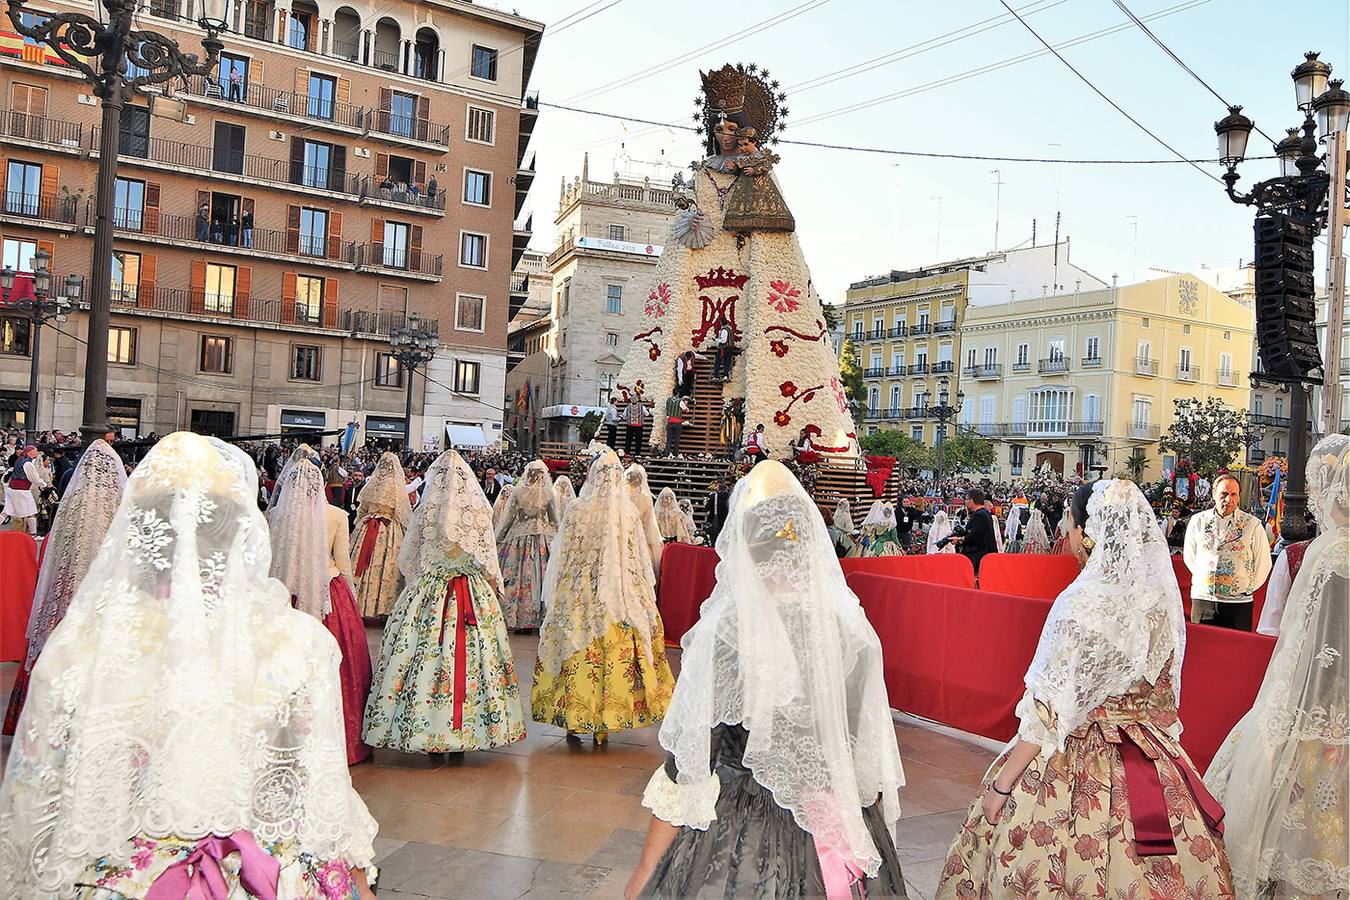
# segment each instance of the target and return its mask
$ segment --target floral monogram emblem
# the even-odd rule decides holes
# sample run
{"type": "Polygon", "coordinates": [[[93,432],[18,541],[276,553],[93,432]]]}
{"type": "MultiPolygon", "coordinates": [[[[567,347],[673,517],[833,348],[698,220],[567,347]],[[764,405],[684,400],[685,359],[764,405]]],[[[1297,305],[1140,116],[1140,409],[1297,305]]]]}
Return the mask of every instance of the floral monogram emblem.
{"type": "Polygon", "coordinates": [[[651,291],[644,308],[647,315],[655,317],[664,317],[671,301],[671,290],[669,284],[663,282],[651,291]]]}
{"type": "Polygon", "coordinates": [[[777,311],[784,314],[796,311],[800,306],[800,302],[796,299],[802,292],[787,280],[777,279],[770,282],[769,305],[777,311]]]}

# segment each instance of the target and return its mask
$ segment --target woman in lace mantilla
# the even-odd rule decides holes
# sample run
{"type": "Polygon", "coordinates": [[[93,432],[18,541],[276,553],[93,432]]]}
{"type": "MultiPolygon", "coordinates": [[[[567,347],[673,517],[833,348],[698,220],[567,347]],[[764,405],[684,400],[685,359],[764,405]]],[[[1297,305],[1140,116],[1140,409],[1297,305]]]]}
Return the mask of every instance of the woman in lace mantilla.
{"type": "Polygon", "coordinates": [[[401,577],[397,562],[398,554],[412,515],[406,487],[407,478],[397,456],[386,451],[381,456],[371,476],[366,480],[358,498],[357,522],[351,540],[351,563],[354,591],[358,599],[361,615],[366,618],[382,618],[387,616],[398,595],[401,577]]]}
{"type": "Polygon", "coordinates": [[[461,752],[505,746],[525,738],[525,719],[504,620],[497,596],[503,584],[492,527],[492,510],[477,479],[465,461],[453,450],[444,452],[428,469],[422,502],[417,507],[398,559],[406,585],[395,604],[385,627],[370,697],[365,713],[365,739],[373,745],[413,753],[461,752]]]}
{"type": "Polygon", "coordinates": [[[758,463],[733,491],[728,522],[718,538],[718,584],[684,639],[681,677],[660,735],[668,761],[652,775],[642,801],[654,813],[642,859],[629,884],[629,894],[658,897],[890,897],[906,895],[893,839],[904,777],[883,679],[880,642],[842,576],[824,521],[795,477],[779,462],[758,463]]]}
{"type": "Polygon", "coordinates": [[[1218,898],[1234,896],[1223,836],[1223,810],[1206,789],[1178,740],[1182,728],[1177,713],[1185,635],[1183,608],[1164,542],[1147,501],[1131,481],[1099,480],[1074,494],[1068,542],[1085,566],[1075,581],[1055,599],[1025,680],[1026,690],[1017,708],[1019,733],[986,773],[984,784],[948,854],[937,898],[989,898],[1010,896],[1167,897],[1218,898]]]}
{"type": "Polygon", "coordinates": [[[557,499],[550,481],[547,465],[536,459],[527,465],[496,526],[496,533],[503,584],[501,606],[506,627],[518,631],[537,630],[543,620],[542,593],[550,545],[560,523],[557,499]]]}
{"type": "Polygon", "coordinates": [[[1331,434],[1314,447],[1306,470],[1310,505],[1320,532],[1305,551],[1283,613],[1278,641],[1252,710],[1236,725],[1206,773],[1206,782],[1227,808],[1227,841],[1238,895],[1290,898],[1343,897],[1350,893],[1350,797],[1350,665],[1350,618],[1346,612],[1350,585],[1350,437],[1331,434]]]}

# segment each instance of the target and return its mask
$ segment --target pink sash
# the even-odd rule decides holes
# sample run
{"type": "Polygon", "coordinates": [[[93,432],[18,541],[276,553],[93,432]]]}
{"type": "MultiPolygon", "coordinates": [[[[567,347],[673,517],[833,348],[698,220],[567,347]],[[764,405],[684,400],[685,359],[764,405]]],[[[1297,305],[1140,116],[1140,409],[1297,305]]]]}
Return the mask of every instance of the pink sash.
{"type": "Polygon", "coordinates": [[[863,885],[865,874],[851,859],[847,858],[837,849],[823,844],[817,837],[815,843],[818,859],[821,868],[827,900],[849,900],[853,897],[852,886],[858,884],[861,895],[865,898],[866,894],[863,885]]]}
{"type": "Polygon", "coordinates": [[[170,866],[152,884],[146,895],[146,900],[228,900],[229,888],[221,869],[221,860],[235,852],[240,854],[240,883],[248,893],[261,900],[276,900],[280,868],[279,862],[259,847],[250,833],[242,829],[227,838],[212,836],[202,839],[186,859],[170,866]]]}

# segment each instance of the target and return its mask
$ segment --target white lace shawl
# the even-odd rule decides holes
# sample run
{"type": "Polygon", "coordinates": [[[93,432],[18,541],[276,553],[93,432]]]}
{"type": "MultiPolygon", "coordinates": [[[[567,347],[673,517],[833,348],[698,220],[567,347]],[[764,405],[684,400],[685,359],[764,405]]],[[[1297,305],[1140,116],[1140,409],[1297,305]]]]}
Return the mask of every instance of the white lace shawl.
{"type": "Polygon", "coordinates": [[[329,542],[327,531],[326,497],[323,474],[317,465],[298,459],[292,464],[288,464],[276,483],[276,504],[268,512],[272,548],[271,575],[285,585],[296,599],[296,608],[322,621],[331,610],[329,542]]]}
{"type": "Polygon", "coordinates": [[[851,536],[856,529],[851,511],[850,503],[847,498],[841,498],[838,502],[832,518],[832,524],[841,536],[851,536]]]}
{"type": "Polygon", "coordinates": [[[1209,768],[1204,781],[1225,809],[1225,840],[1238,896],[1258,896],[1268,881],[1283,880],[1304,896],[1328,896],[1350,890],[1350,860],[1344,833],[1328,832],[1320,823],[1328,819],[1346,822],[1347,796],[1343,763],[1333,760],[1350,752],[1350,618],[1347,613],[1347,590],[1350,579],[1350,437],[1337,434],[1323,439],[1314,449],[1307,468],[1308,497],[1321,534],[1309,545],[1289,594],[1278,641],[1252,709],[1235,726],[1209,768]]]}
{"type": "Polygon", "coordinates": [[[336,641],[320,623],[290,608],[289,590],[269,577],[268,529],[257,507],[256,467],[241,451],[216,440],[180,432],[162,439],[138,466],[94,564],[36,665],[0,789],[0,894],[22,898],[67,896],[78,874],[99,857],[131,867],[132,838],[141,835],[190,839],[247,829],[260,841],[294,839],[302,851],[361,867],[371,864],[376,825],[351,783],[347,768],[336,641]]]}
{"type": "MultiPolygon", "coordinates": [[[[540,535],[550,541],[557,530],[560,517],[557,511],[557,500],[550,482],[547,466],[539,459],[527,464],[518,483],[514,487],[499,520],[496,524],[496,539],[499,545],[522,538],[540,535]]],[[[507,496],[504,488],[502,496],[507,496]]]]}
{"type": "Polygon", "coordinates": [[[642,465],[635,463],[626,468],[625,476],[630,498],[638,514],[648,546],[649,557],[654,576],[658,581],[664,543],[655,515],[654,501],[648,481],[645,469],[642,465]]]}
{"type": "Polygon", "coordinates": [[[558,522],[562,522],[577,496],[571,477],[565,474],[557,477],[554,483],[554,491],[557,502],[558,522]]]}
{"type": "Polygon", "coordinates": [[[897,528],[897,523],[893,506],[882,500],[875,500],[869,510],[860,527],[861,532],[873,535],[880,534],[886,531],[897,528]]]}
{"type": "Polygon", "coordinates": [[[882,816],[894,835],[904,777],[883,678],[881,645],[845,581],[821,515],[794,476],[777,461],[762,461],[736,485],[730,500],[728,519],[719,536],[716,587],[702,607],[699,621],[684,637],[680,677],[660,733],[661,744],[674,756],[679,783],[701,791],[711,769],[711,731],[719,723],[740,724],[750,733],[744,759],[755,780],[819,842],[835,849],[873,876],[882,861],[861,812],[880,798],[882,816]]]}
{"type": "Polygon", "coordinates": [[[391,452],[386,452],[381,455],[374,470],[363,486],[358,497],[358,520],[373,515],[391,515],[392,521],[405,531],[411,519],[412,511],[408,495],[406,475],[397,456],[391,452]]]}
{"type": "Polygon", "coordinates": [[[1019,505],[1012,505],[1005,522],[1004,533],[1004,537],[1005,543],[1011,543],[1017,539],[1019,532],[1023,508],[1019,505]]]}
{"type": "Polygon", "coordinates": [[[30,670],[41,652],[51,632],[63,617],[74,594],[88,572],[118,508],[127,477],[123,461],[106,441],[99,439],[91,443],[77,464],[58,507],[52,529],[47,538],[40,571],[37,580],[26,634],[27,642],[26,668],[30,670]]]}
{"type": "Polygon", "coordinates": [[[928,531],[926,546],[927,553],[932,554],[938,553],[949,549],[951,545],[940,549],[936,546],[939,541],[950,536],[953,530],[948,516],[945,510],[939,509],[934,515],[933,521],[928,531]]]}
{"type": "Polygon", "coordinates": [[[515,487],[513,483],[508,482],[502,485],[497,497],[491,505],[492,520],[494,528],[501,523],[511,497],[515,490],[515,487]]]}
{"type": "Polygon", "coordinates": [[[611,624],[627,623],[639,633],[638,647],[651,663],[651,640],[661,619],[656,607],[655,584],[646,535],[628,491],[621,462],[608,447],[591,465],[586,482],[551,546],[542,595],[547,611],[540,632],[538,656],[541,671],[556,676],[567,659],[602,637],[611,624]]]}
{"type": "Polygon", "coordinates": [[[424,490],[399,553],[398,562],[406,583],[411,584],[459,550],[472,558],[483,577],[500,593],[502,581],[492,523],[492,510],[474,473],[457,452],[448,449],[438,457],[426,472],[424,490]]]}
{"type": "Polygon", "coordinates": [[[692,542],[692,530],[688,528],[686,516],[673,490],[669,487],[664,487],[658,496],[655,506],[656,521],[661,537],[665,539],[687,543],[692,542]]]}
{"type": "MultiPolygon", "coordinates": [[[[1174,702],[1180,698],[1180,675],[1185,642],[1183,606],[1164,540],[1154,522],[1151,508],[1134,482],[1118,479],[1096,481],[1088,505],[1086,533],[1095,543],[1083,572],[1054,600],[1025,680],[1027,691],[1015,709],[1020,720],[1019,737],[1039,745],[1044,758],[1063,748],[1066,737],[1087,721],[1088,714],[1110,697],[1124,694],[1139,680],[1155,683],[1170,659],[1174,702]],[[1036,711],[1039,703],[1052,713],[1053,728],[1046,727],[1036,711]]],[[[1170,728],[1174,736],[1180,736],[1180,722],[1170,728]]]]}
{"type": "Polygon", "coordinates": [[[1022,553],[1048,553],[1050,549],[1050,542],[1045,523],[1045,517],[1040,510],[1033,509],[1029,513],[1029,517],[1025,530],[1022,546],[1022,553]]]}
{"type": "Polygon", "coordinates": [[[273,485],[273,488],[269,496],[266,511],[270,514],[279,501],[281,493],[281,486],[288,474],[299,462],[308,461],[318,467],[319,459],[317,452],[307,444],[301,443],[295,449],[287,460],[273,485]]]}

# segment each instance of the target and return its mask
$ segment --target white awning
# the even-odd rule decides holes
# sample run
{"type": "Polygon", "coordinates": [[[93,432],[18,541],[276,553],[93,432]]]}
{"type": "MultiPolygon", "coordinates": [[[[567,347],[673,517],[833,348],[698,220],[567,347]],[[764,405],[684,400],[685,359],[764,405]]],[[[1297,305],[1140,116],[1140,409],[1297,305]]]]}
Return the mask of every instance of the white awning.
{"type": "Polygon", "coordinates": [[[607,408],[598,406],[568,405],[556,405],[543,407],[542,414],[545,418],[583,418],[592,412],[603,416],[607,408]]]}
{"type": "Polygon", "coordinates": [[[456,447],[487,447],[488,443],[480,426],[473,426],[453,424],[446,424],[446,431],[447,439],[450,445],[456,447]]]}

